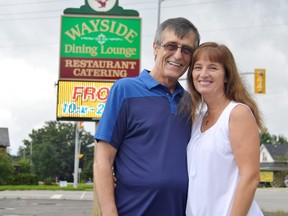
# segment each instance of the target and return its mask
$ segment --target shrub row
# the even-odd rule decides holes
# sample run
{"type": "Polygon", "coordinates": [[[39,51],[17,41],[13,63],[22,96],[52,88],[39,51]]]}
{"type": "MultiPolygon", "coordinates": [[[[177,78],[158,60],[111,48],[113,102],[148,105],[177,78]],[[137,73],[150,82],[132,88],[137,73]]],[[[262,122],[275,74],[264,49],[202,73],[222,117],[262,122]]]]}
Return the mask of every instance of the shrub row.
{"type": "Polygon", "coordinates": [[[10,176],[10,177],[8,181],[8,184],[11,185],[38,185],[38,177],[36,175],[32,174],[16,174],[18,175],[10,176]]]}

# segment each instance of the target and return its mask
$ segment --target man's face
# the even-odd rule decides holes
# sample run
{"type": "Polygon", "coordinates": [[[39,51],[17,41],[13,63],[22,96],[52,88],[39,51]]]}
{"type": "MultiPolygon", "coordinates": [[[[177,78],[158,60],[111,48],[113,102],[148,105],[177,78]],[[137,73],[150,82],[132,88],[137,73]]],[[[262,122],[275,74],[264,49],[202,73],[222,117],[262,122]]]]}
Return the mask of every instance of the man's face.
{"type": "Polygon", "coordinates": [[[155,44],[153,45],[154,49],[154,55],[156,56],[155,61],[155,69],[157,69],[157,80],[163,83],[167,82],[176,82],[185,72],[190,64],[191,59],[192,55],[192,49],[194,48],[195,40],[196,39],[194,34],[190,34],[182,39],[178,38],[172,30],[166,30],[163,35],[163,37],[161,45],[155,44]]]}

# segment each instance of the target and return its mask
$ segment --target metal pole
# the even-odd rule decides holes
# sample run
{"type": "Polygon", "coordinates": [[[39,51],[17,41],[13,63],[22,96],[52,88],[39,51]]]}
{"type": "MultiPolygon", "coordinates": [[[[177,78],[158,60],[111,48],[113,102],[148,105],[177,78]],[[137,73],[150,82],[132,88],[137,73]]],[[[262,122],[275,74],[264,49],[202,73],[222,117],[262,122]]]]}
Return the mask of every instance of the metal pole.
{"type": "Polygon", "coordinates": [[[79,146],[78,148],[79,144],[78,146],[79,137],[78,126],[78,122],[76,122],[75,135],[75,146],[74,163],[74,171],[73,176],[74,178],[73,187],[76,188],[78,187],[78,173],[79,163],[78,152],[79,146]]]}
{"type": "MultiPolygon", "coordinates": [[[[94,185],[93,192],[93,207],[92,216],[100,216],[101,214],[99,205],[96,192],[95,183],[95,178],[93,175],[93,187],[94,185]]],[[[97,147],[97,143],[98,142],[94,141],[94,156],[96,155],[97,147]]],[[[99,121],[96,121],[95,124],[95,132],[96,132],[99,121]]]]}
{"type": "Polygon", "coordinates": [[[30,150],[31,162],[32,164],[32,150],[33,152],[32,147],[32,141],[30,145],[30,150]]]}
{"type": "Polygon", "coordinates": [[[160,15],[161,11],[161,3],[165,0],[158,0],[158,13],[157,24],[157,28],[160,24],[160,17],[161,13],[160,15]]]}
{"type": "MultiPolygon", "coordinates": [[[[31,141],[30,150],[30,160],[31,170],[31,174],[32,172],[32,167],[33,165],[32,158],[33,146],[31,141]]],[[[24,152],[25,152],[25,151],[24,150],[24,152]]]]}

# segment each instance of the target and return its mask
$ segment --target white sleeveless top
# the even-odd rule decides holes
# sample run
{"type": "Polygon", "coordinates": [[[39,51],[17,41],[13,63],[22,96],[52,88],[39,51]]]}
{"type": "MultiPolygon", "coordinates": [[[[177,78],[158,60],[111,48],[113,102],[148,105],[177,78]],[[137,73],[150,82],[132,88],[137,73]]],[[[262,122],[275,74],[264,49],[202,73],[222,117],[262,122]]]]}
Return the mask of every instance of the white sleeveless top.
{"type": "MultiPolygon", "coordinates": [[[[187,148],[187,157],[189,181],[188,197],[186,211],[186,216],[229,216],[231,211],[234,196],[239,178],[239,172],[231,146],[229,139],[229,119],[232,109],[239,104],[232,101],[224,110],[214,125],[203,133],[200,130],[203,117],[205,113],[200,113],[193,123],[191,138],[187,148]]],[[[255,201],[254,200],[247,216],[263,216],[263,214],[255,201]]]]}

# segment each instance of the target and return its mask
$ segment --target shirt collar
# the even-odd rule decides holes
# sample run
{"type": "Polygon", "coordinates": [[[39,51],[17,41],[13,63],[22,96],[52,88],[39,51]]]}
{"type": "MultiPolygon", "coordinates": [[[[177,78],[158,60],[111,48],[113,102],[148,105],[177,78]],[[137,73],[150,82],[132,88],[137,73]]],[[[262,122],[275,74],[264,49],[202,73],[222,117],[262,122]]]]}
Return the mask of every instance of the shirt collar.
{"type": "MultiPolygon", "coordinates": [[[[150,75],[150,71],[149,71],[145,69],[145,70],[142,71],[139,76],[140,80],[145,84],[148,89],[151,89],[157,86],[165,86],[163,85],[157,81],[150,75]]],[[[184,89],[179,82],[177,82],[175,92],[174,90],[174,94],[182,93],[184,90],[184,89]]],[[[167,88],[166,85],[165,87],[167,88]]]]}

